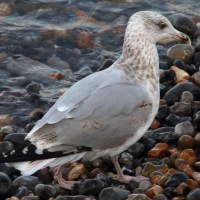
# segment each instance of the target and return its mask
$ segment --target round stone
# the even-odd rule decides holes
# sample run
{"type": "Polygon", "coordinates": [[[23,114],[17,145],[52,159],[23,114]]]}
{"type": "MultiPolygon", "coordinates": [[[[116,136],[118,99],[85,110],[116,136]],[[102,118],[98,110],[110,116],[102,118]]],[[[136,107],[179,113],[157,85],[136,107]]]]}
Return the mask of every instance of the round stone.
{"type": "Polygon", "coordinates": [[[174,132],[170,131],[168,132],[158,133],[154,135],[155,140],[158,142],[162,142],[166,143],[173,142],[177,142],[180,136],[174,132]]]}
{"type": "Polygon", "coordinates": [[[145,192],[152,187],[152,184],[148,181],[142,181],[139,186],[144,192],[145,192]]]}
{"type": "Polygon", "coordinates": [[[1,142],[0,145],[0,153],[5,153],[6,152],[14,149],[14,146],[12,142],[6,141],[5,142],[1,142]]]}
{"type": "Polygon", "coordinates": [[[6,195],[7,195],[12,192],[11,188],[12,186],[12,182],[8,175],[2,172],[0,172],[0,197],[6,195]]]}
{"type": "Polygon", "coordinates": [[[178,142],[178,146],[184,149],[191,148],[195,147],[196,145],[196,140],[192,137],[188,135],[183,135],[179,138],[178,142]]]}
{"type": "Polygon", "coordinates": [[[118,187],[108,187],[110,188],[106,188],[102,190],[98,198],[98,200],[107,200],[105,199],[114,200],[122,200],[127,199],[130,193],[128,191],[118,187]]]}
{"type": "Polygon", "coordinates": [[[194,59],[194,60],[196,67],[199,67],[200,65],[200,52],[199,52],[195,54],[194,59]]]}
{"type": "Polygon", "coordinates": [[[163,193],[166,197],[170,199],[171,198],[175,196],[176,195],[175,192],[176,188],[174,187],[167,187],[164,191],[163,193]]]}
{"type": "Polygon", "coordinates": [[[145,147],[142,143],[137,143],[139,142],[135,143],[130,147],[127,149],[127,152],[134,156],[135,158],[138,157],[144,153],[145,147]]]}
{"type": "Polygon", "coordinates": [[[187,175],[185,173],[181,172],[177,172],[173,174],[172,174],[166,182],[165,185],[165,187],[175,187],[175,188],[179,186],[182,182],[186,182],[188,179],[187,175]]]}
{"type": "Polygon", "coordinates": [[[186,200],[199,200],[200,198],[200,189],[196,189],[192,191],[187,195],[186,200]]]}
{"type": "Polygon", "coordinates": [[[198,29],[195,23],[191,18],[184,14],[180,13],[177,13],[170,16],[170,21],[174,27],[176,29],[186,34],[190,37],[195,37],[197,34],[198,33],[198,29]]]}
{"type": "Polygon", "coordinates": [[[174,84],[174,79],[176,75],[174,71],[175,70],[170,69],[168,70],[164,70],[163,74],[162,72],[161,75],[159,77],[160,83],[166,86],[169,86],[174,84]]]}
{"type": "Polygon", "coordinates": [[[175,114],[181,116],[189,116],[191,113],[191,105],[189,103],[181,102],[176,102],[174,105],[169,108],[169,110],[171,114],[175,114]]]}
{"type": "Polygon", "coordinates": [[[7,135],[4,139],[3,141],[8,141],[12,142],[15,146],[18,146],[22,144],[23,142],[24,144],[24,140],[27,134],[23,133],[14,133],[7,135]]]}
{"type": "Polygon", "coordinates": [[[165,120],[169,113],[169,109],[167,105],[163,105],[159,106],[159,107],[155,118],[159,121],[161,122],[165,120]]]}
{"type": "Polygon", "coordinates": [[[30,83],[29,85],[27,85],[26,89],[29,94],[36,93],[38,93],[40,89],[40,87],[41,87],[39,83],[35,82],[30,83]]]}
{"type": "Polygon", "coordinates": [[[180,69],[186,71],[186,66],[184,62],[182,62],[184,61],[180,59],[176,59],[173,63],[173,66],[175,66],[180,69]]]}
{"type": "Polygon", "coordinates": [[[91,179],[89,180],[87,180],[81,184],[79,191],[79,194],[88,196],[91,195],[98,197],[99,193],[106,187],[106,184],[103,182],[99,180],[91,179]]]}
{"type": "Polygon", "coordinates": [[[179,59],[183,60],[184,63],[188,63],[192,58],[195,54],[195,48],[192,46],[185,44],[178,44],[176,45],[175,45],[169,48],[167,52],[167,58],[168,62],[172,64],[175,60],[179,59]]]}
{"type": "Polygon", "coordinates": [[[193,137],[194,135],[194,128],[192,124],[188,121],[180,123],[178,123],[175,127],[175,133],[176,133],[180,136],[184,135],[188,135],[193,137]]]}
{"type": "Polygon", "coordinates": [[[182,93],[180,100],[180,102],[182,102],[189,103],[192,107],[194,99],[192,94],[188,91],[186,91],[182,93]]]}
{"type": "Polygon", "coordinates": [[[180,123],[182,122],[191,121],[192,121],[192,118],[190,117],[180,117],[174,114],[170,114],[166,119],[167,124],[171,126],[175,126],[180,123]]]}

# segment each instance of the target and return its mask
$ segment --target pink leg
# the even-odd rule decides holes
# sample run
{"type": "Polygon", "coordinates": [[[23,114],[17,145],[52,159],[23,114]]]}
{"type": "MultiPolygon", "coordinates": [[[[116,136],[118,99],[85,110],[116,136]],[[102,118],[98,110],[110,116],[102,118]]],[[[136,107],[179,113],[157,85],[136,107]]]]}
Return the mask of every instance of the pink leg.
{"type": "Polygon", "coordinates": [[[114,156],[112,157],[111,158],[111,159],[115,167],[118,174],[119,181],[123,183],[129,183],[130,180],[133,179],[137,181],[141,181],[150,180],[146,177],[142,176],[133,177],[135,176],[125,176],[122,171],[118,161],[118,156],[114,156]]]}
{"type": "Polygon", "coordinates": [[[74,183],[76,183],[76,181],[67,181],[62,178],[62,173],[64,166],[62,165],[60,166],[59,167],[56,173],[55,174],[54,178],[57,182],[58,180],[58,182],[60,186],[69,190],[72,190],[73,188],[74,183]]]}

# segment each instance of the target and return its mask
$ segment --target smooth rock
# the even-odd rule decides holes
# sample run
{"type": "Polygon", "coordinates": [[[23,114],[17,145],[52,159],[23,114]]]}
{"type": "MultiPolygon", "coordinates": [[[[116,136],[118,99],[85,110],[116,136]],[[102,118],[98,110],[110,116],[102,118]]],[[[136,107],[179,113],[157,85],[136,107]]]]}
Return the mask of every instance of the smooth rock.
{"type": "Polygon", "coordinates": [[[152,187],[152,184],[148,181],[142,181],[139,186],[144,192],[145,192],[152,187]]]}
{"type": "Polygon", "coordinates": [[[187,195],[186,200],[199,200],[200,198],[200,189],[196,189],[192,191],[187,195]]]}
{"type": "Polygon", "coordinates": [[[176,195],[175,192],[176,188],[174,187],[167,187],[164,191],[163,193],[166,197],[170,199],[171,198],[175,196],[176,195]]]}
{"type": "Polygon", "coordinates": [[[102,190],[98,198],[98,200],[123,200],[127,199],[130,193],[126,190],[116,187],[108,187],[110,188],[106,188],[102,190]]]}
{"type": "Polygon", "coordinates": [[[169,178],[165,184],[165,187],[175,187],[175,188],[179,186],[182,182],[186,182],[188,179],[187,175],[182,172],[177,172],[173,174],[169,177],[169,178]]]}
{"type": "Polygon", "coordinates": [[[191,117],[180,117],[175,114],[170,114],[166,119],[167,124],[171,126],[175,126],[180,123],[183,122],[190,121],[188,122],[192,121],[191,117]]]}
{"type": "Polygon", "coordinates": [[[166,62],[160,61],[159,62],[159,69],[165,70],[169,70],[170,68],[167,64],[166,62]]]}
{"type": "Polygon", "coordinates": [[[193,168],[191,168],[190,163],[182,159],[178,158],[175,160],[175,165],[176,169],[180,171],[185,173],[187,175],[191,177],[194,172],[193,168]]]}
{"type": "Polygon", "coordinates": [[[167,59],[169,63],[173,63],[176,59],[180,59],[183,60],[184,63],[188,63],[195,54],[195,49],[194,47],[187,44],[179,44],[175,45],[169,48],[167,52],[167,59]]]}
{"type": "Polygon", "coordinates": [[[195,54],[194,58],[194,62],[197,68],[198,67],[200,66],[200,52],[199,52],[195,54]]]}
{"type": "Polygon", "coordinates": [[[126,165],[126,166],[130,166],[131,168],[132,164],[133,156],[130,154],[126,152],[123,152],[121,155],[120,160],[119,158],[120,163],[126,165]]]}
{"type": "Polygon", "coordinates": [[[155,147],[148,152],[148,157],[151,157],[149,158],[153,157],[157,158],[163,153],[167,151],[168,147],[169,146],[165,143],[157,143],[155,147]]]}
{"type": "Polygon", "coordinates": [[[192,107],[194,99],[192,94],[188,91],[186,91],[182,93],[180,100],[180,102],[182,102],[189,103],[192,107]]]}
{"type": "Polygon", "coordinates": [[[4,139],[3,141],[8,141],[12,142],[15,146],[15,147],[20,145],[25,142],[24,141],[24,140],[27,134],[23,133],[14,133],[7,135],[4,139]]]}
{"type": "Polygon", "coordinates": [[[157,185],[159,180],[161,179],[161,175],[154,175],[150,180],[150,181],[152,185],[156,184],[157,185]]]}
{"type": "Polygon", "coordinates": [[[0,153],[5,153],[6,152],[14,149],[14,146],[12,142],[6,141],[5,142],[1,142],[0,145],[0,153]]]}
{"type": "Polygon", "coordinates": [[[104,163],[101,159],[96,159],[92,161],[93,167],[96,168],[102,168],[104,163]]]}
{"type": "Polygon", "coordinates": [[[128,196],[128,200],[152,200],[144,194],[131,194],[128,196]]]}
{"type": "Polygon", "coordinates": [[[151,132],[150,137],[154,140],[155,140],[154,136],[155,134],[164,132],[173,131],[174,133],[174,127],[162,127],[160,128],[155,130],[151,132]]]}
{"type": "Polygon", "coordinates": [[[196,113],[193,117],[193,125],[196,130],[199,130],[200,128],[200,111],[196,112],[196,113]]]}
{"type": "Polygon", "coordinates": [[[199,186],[197,182],[192,179],[188,179],[186,182],[186,183],[188,186],[190,190],[194,190],[198,188],[199,188],[199,186]]]}
{"type": "Polygon", "coordinates": [[[191,105],[189,103],[181,102],[177,103],[177,101],[174,105],[169,108],[169,110],[171,114],[175,114],[181,116],[189,116],[191,112],[191,105]]]}
{"type": "Polygon", "coordinates": [[[161,123],[156,119],[154,119],[150,127],[152,130],[158,129],[161,125],[161,123]]]}
{"type": "Polygon", "coordinates": [[[8,175],[2,172],[0,172],[0,197],[6,195],[10,194],[12,192],[11,188],[12,186],[12,182],[8,175]]]}
{"type": "Polygon", "coordinates": [[[188,135],[192,137],[194,136],[194,128],[192,124],[188,121],[180,123],[178,123],[175,127],[175,133],[176,133],[180,136],[184,135],[188,135]]]}
{"type": "Polygon", "coordinates": [[[196,145],[196,140],[192,137],[188,135],[183,135],[179,138],[178,142],[178,146],[184,149],[191,148],[195,147],[196,145]]]}
{"type": "Polygon", "coordinates": [[[145,147],[142,143],[139,143],[137,142],[135,143],[130,147],[127,149],[127,152],[134,156],[136,158],[140,156],[144,153],[145,147]]]}
{"type": "Polygon", "coordinates": [[[13,185],[16,189],[20,187],[20,186],[24,186],[28,188],[26,189],[33,191],[33,193],[36,186],[37,185],[40,183],[38,179],[38,177],[30,176],[20,176],[18,177],[13,181],[13,185]]]}
{"type": "Polygon", "coordinates": [[[193,74],[197,72],[198,70],[195,65],[191,64],[190,65],[186,65],[186,70],[189,74],[193,74]]]}
{"type": "Polygon", "coordinates": [[[159,84],[160,94],[160,98],[164,98],[163,97],[167,91],[167,89],[165,85],[159,84]]]}
{"type": "Polygon", "coordinates": [[[68,174],[68,180],[71,181],[75,180],[77,178],[82,174],[86,173],[86,170],[83,164],[75,162],[76,163],[71,164],[70,167],[71,169],[69,173],[68,174]]]}
{"type": "Polygon", "coordinates": [[[166,101],[169,106],[173,105],[175,102],[179,102],[180,99],[183,92],[188,91],[193,95],[195,101],[196,101],[200,100],[200,89],[195,83],[191,82],[181,82],[183,83],[179,83],[168,91],[166,92],[163,99],[166,101]]]}
{"type": "Polygon", "coordinates": [[[164,70],[164,71],[159,77],[160,83],[166,86],[169,86],[174,84],[174,79],[176,75],[177,74],[173,71],[175,70],[170,69],[168,70],[164,70]]]}
{"type": "Polygon", "coordinates": [[[192,166],[196,163],[197,159],[197,157],[195,153],[192,149],[187,149],[183,151],[180,155],[180,159],[182,159],[190,163],[191,167],[192,166]]]}
{"type": "Polygon", "coordinates": [[[184,14],[180,13],[177,13],[170,16],[170,21],[174,27],[176,29],[186,34],[190,37],[195,37],[197,34],[198,33],[198,29],[195,23],[191,18],[184,14]]]}
{"type": "Polygon", "coordinates": [[[177,142],[180,136],[174,132],[170,131],[168,132],[156,133],[154,136],[155,140],[158,142],[170,143],[171,142],[177,142]]]}
{"type": "Polygon", "coordinates": [[[98,197],[99,193],[106,187],[106,184],[103,182],[98,180],[92,179],[91,180],[87,180],[82,183],[79,190],[79,194],[88,196],[91,195],[98,197]]]}
{"type": "Polygon", "coordinates": [[[9,4],[4,2],[1,2],[0,5],[0,15],[6,16],[10,14],[11,13],[11,9],[9,4]]]}
{"type": "Polygon", "coordinates": [[[191,80],[197,84],[198,85],[200,85],[200,72],[196,72],[196,74],[195,72],[191,78],[191,80]]]}
{"type": "Polygon", "coordinates": [[[159,107],[155,118],[159,121],[161,122],[165,120],[169,113],[169,110],[168,106],[164,105],[163,105],[159,106],[159,107]]]}
{"type": "Polygon", "coordinates": [[[20,200],[40,200],[40,197],[38,196],[25,196],[20,200]]]}
{"type": "Polygon", "coordinates": [[[152,198],[158,195],[158,194],[162,194],[164,190],[161,186],[157,185],[154,186],[146,191],[146,195],[150,198],[152,198]]]}
{"type": "Polygon", "coordinates": [[[173,67],[174,66],[180,69],[185,71],[186,70],[186,66],[184,62],[180,59],[176,59],[173,63],[173,67]]]}
{"type": "Polygon", "coordinates": [[[30,84],[26,86],[26,89],[29,94],[36,93],[38,93],[41,87],[39,83],[35,82],[34,82],[30,83],[30,84]]]}
{"type": "Polygon", "coordinates": [[[27,196],[29,192],[28,193],[28,189],[24,186],[21,186],[18,188],[19,192],[14,196],[20,199],[22,199],[22,197],[27,196]]]}

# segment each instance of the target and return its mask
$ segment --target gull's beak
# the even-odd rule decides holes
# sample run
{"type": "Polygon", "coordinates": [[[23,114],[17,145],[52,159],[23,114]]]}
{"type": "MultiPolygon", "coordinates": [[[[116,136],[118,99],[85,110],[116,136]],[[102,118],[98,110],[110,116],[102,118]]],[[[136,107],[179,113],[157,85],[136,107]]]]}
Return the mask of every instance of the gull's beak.
{"type": "Polygon", "coordinates": [[[190,45],[191,45],[191,41],[189,37],[185,34],[181,32],[177,31],[176,32],[175,34],[169,34],[171,35],[173,39],[176,39],[174,40],[178,43],[184,43],[190,45]]]}

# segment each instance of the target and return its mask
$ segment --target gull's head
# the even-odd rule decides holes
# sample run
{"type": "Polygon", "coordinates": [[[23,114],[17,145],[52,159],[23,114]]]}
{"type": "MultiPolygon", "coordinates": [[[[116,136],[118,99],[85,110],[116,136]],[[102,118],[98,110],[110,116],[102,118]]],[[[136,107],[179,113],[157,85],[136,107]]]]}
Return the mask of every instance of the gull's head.
{"type": "Polygon", "coordinates": [[[130,19],[128,23],[126,34],[127,35],[131,35],[134,37],[137,31],[137,37],[144,37],[142,38],[156,44],[158,41],[166,39],[173,39],[178,42],[182,43],[191,44],[189,37],[181,32],[175,29],[171,24],[167,18],[160,14],[156,12],[148,11],[142,11],[135,13],[130,19]]]}

